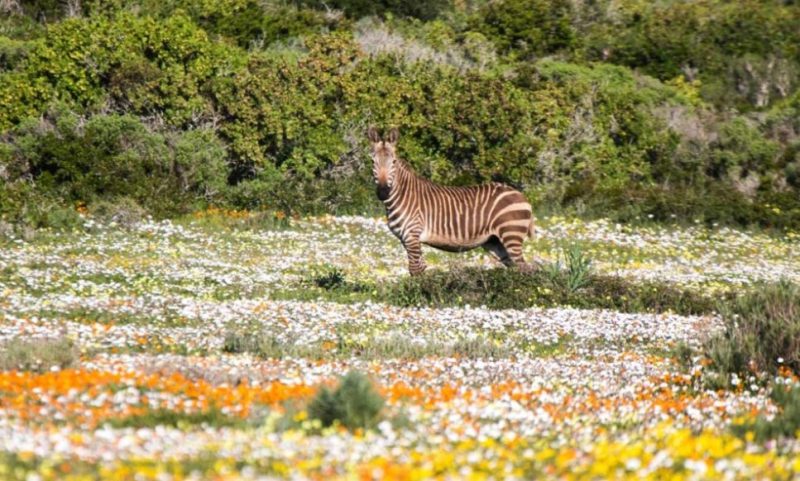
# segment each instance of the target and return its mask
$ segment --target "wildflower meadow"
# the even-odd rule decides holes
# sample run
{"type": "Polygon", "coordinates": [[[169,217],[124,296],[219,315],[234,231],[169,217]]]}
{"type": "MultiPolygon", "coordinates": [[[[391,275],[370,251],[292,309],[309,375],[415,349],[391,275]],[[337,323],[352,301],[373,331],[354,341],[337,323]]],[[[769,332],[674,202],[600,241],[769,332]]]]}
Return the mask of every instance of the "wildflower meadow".
{"type": "MultiPolygon", "coordinates": [[[[381,219],[360,217],[295,217],[213,209],[171,221],[144,220],[122,225],[82,215],[83,225],[70,231],[38,230],[33,238],[8,237],[0,246],[0,478],[12,480],[177,479],[794,479],[800,472],[800,445],[794,435],[761,438],[757,426],[786,415],[790,408],[777,402],[771,392],[797,385],[796,372],[784,367],[768,375],[715,374],[729,386],[711,383],[714,365],[702,347],[726,328],[717,303],[759,286],[800,280],[800,235],[770,235],[726,228],[633,226],[557,217],[539,219],[536,234],[525,246],[526,257],[537,260],[543,281],[521,293],[499,293],[521,302],[516,308],[500,309],[471,303],[454,287],[445,301],[419,302],[407,273],[404,253],[381,219]],[[620,310],[554,304],[546,291],[572,288],[586,299],[592,284],[612,279],[657,290],[675,289],[694,301],[655,308],[630,303],[620,310]],[[564,287],[559,276],[575,267],[575,251],[588,265],[584,285],[564,287]]],[[[432,276],[453,271],[480,277],[511,275],[486,253],[447,254],[426,250],[432,276]]]]}

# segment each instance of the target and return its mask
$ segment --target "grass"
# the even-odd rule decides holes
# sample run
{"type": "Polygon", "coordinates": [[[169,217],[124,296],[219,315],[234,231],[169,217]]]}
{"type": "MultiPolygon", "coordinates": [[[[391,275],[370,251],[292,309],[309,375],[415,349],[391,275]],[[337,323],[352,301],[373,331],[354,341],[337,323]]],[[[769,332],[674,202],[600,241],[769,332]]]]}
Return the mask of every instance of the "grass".
{"type": "Polygon", "coordinates": [[[335,281],[329,277],[320,279],[317,275],[305,280],[296,291],[276,294],[280,298],[323,299],[336,302],[371,301],[406,307],[415,306],[437,307],[482,306],[492,309],[523,309],[531,307],[545,307],[568,306],[580,308],[601,308],[627,312],[673,312],[681,314],[703,314],[716,312],[719,300],[690,289],[662,282],[631,280],[620,277],[593,273],[585,267],[585,260],[579,260],[584,267],[573,268],[550,265],[531,273],[524,273],[517,270],[502,268],[487,269],[468,267],[456,267],[447,271],[432,269],[415,278],[409,276],[381,284],[349,282],[341,271],[337,271],[335,281]]]}
{"type": "Polygon", "coordinates": [[[554,357],[569,351],[570,344],[575,340],[574,336],[568,334],[560,336],[556,342],[552,343],[534,343],[536,342],[526,343],[523,347],[523,351],[533,357],[537,357],[541,358],[546,357],[554,357]]]}
{"type": "Polygon", "coordinates": [[[240,427],[246,423],[242,420],[225,414],[217,408],[212,408],[208,410],[190,413],[161,408],[148,411],[144,413],[121,418],[108,420],[107,424],[116,428],[153,428],[157,426],[168,426],[182,428],[191,426],[230,427],[240,427]]]}
{"type": "Polygon", "coordinates": [[[3,343],[0,347],[0,370],[12,370],[42,372],[55,368],[61,369],[73,366],[78,360],[79,356],[78,349],[72,341],[66,338],[46,339],[25,339],[17,337],[3,343]]]}
{"type": "Polygon", "coordinates": [[[319,359],[323,358],[324,350],[321,346],[307,345],[302,345],[295,342],[281,342],[277,336],[261,333],[231,331],[226,334],[223,342],[222,351],[229,354],[250,353],[263,358],[281,359],[286,358],[312,358],[319,359]]]}
{"type": "Polygon", "coordinates": [[[483,337],[477,337],[470,339],[459,339],[452,343],[436,342],[418,342],[406,336],[399,334],[393,334],[387,337],[375,338],[364,341],[353,341],[341,336],[337,347],[337,356],[345,358],[358,357],[366,360],[397,359],[417,360],[427,357],[457,357],[471,359],[489,359],[506,358],[511,355],[511,349],[508,347],[483,337]]]}
{"type": "Polygon", "coordinates": [[[456,340],[450,343],[418,340],[396,333],[381,337],[376,336],[365,339],[351,335],[355,328],[339,327],[336,342],[305,345],[290,341],[280,341],[277,336],[263,333],[229,332],[225,337],[222,350],[227,353],[249,353],[262,358],[277,359],[292,358],[327,359],[344,359],[359,358],[365,360],[396,359],[416,360],[428,357],[456,357],[472,359],[497,359],[511,357],[512,351],[510,347],[484,337],[456,340]]]}
{"type": "Polygon", "coordinates": [[[198,227],[207,231],[217,232],[221,229],[228,231],[286,230],[292,226],[292,219],[283,212],[271,210],[257,211],[241,211],[215,208],[211,208],[203,211],[197,211],[189,215],[175,219],[176,223],[198,227]]]}

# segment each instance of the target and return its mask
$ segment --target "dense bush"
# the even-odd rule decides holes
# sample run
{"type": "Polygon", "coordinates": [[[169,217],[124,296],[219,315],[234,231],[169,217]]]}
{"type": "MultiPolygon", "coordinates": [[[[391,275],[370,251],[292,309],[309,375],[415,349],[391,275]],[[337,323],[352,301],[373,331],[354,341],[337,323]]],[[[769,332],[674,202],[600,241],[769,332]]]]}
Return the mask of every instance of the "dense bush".
{"type": "Polygon", "coordinates": [[[202,95],[208,81],[230,70],[240,57],[239,53],[223,44],[210,42],[206,33],[184,15],[175,15],[163,21],[123,13],[112,18],[70,19],[51,26],[41,41],[35,43],[14,71],[0,74],[0,100],[8,107],[0,111],[0,131],[6,131],[26,118],[40,114],[56,99],[79,109],[96,110],[109,107],[137,115],[158,116],[170,124],[183,127],[207,120],[211,113],[208,98],[202,95]]]}
{"type": "Polygon", "coordinates": [[[426,20],[430,20],[436,17],[450,6],[450,0],[331,0],[327,1],[317,0],[296,0],[297,3],[314,7],[314,8],[337,9],[344,11],[347,15],[353,18],[359,18],[370,15],[397,15],[403,17],[411,17],[426,20]]]}
{"type": "Polygon", "coordinates": [[[53,113],[39,120],[27,120],[14,130],[7,145],[10,149],[6,153],[8,165],[18,171],[18,176],[34,179],[37,190],[46,193],[57,193],[69,202],[94,200],[100,198],[128,197],[157,213],[172,213],[196,201],[210,201],[221,195],[226,187],[227,167],[225,161],[225,150],[212,131],[200,129],[188,130],[165,134],[153,132],[138,119],[127,115],[98,115],[86,118],[64,111],[53,113]]]}
{"type": "Polygon", "coordinates": [[[797,85],[800,57],[800,31],[796,28],[800,21],[800,8],[787,2],[754,0],[732,2],[723,0],[652,2],[628,0],[620,2],[601,2],[605,7],[600,15],[601,21],[590,24],[586,47],[591,58],[634,67],[664,80],[681,76],[702,81],[704,96],[713,102],[730,104],[733,99],[741,106],[749,105],[764,106],[772,100],[784,96],[797,85]]]}
{"type": "Polygon", "coordinates": [[[566,0],[505,0],[501,1],[489,2],[477,13],[474,23],[475,29],[482,32],[492,39],[502,52],[513,53],[523,58],[552,53],[571,48],[577,44],[577,33],[572,23],[572,14],[573,2],[566,0]]]}
{"type": "Polygon", "coordinates": [[[166,17],[172,14],[176,8],[184,10],[207,32],[230,39],[242,47],[265,46],[277,41],[321,32],[339,27],[341,20],[338,16],[325,15],[322,11],[277,3],[269,3],[253,0],[230,0],[211,2],[199,2],[184,0],[178,0],[176,5],[164,4],[160,5],[161,15],[166,17]]]}
{"type": "Polygon", "coordinates": [[[800,11],[795,5],[747,1],[738,12],[731,2],[564,2],[560,0],[506,0],[466,6],[456,3],[429,4],[437,13],[413,13],[389,2],[327,4],[345,10],[349,19],[319,5],[230,0],[220,1],[81,1],[79,12],[66,12],[63,2],[32,2],[0,20],[0,169],[3,216],[40,225],[50,222],[30,204],[57,205],[67,202],[126,199],[164,216],[210,202],[238,208],[275,208],[288,212],[377,212],[363,131],[370,125],[401,127],[400,153],[422,174],[442,183],[467,184],[497,180],[524,189],[536,206],[623,219],[694,220],[785,227],[800,226],[800,129],[794,69],[798,60],[796,32],[789,27],[800,11]],[[745,107],[752,93],[766,91],[773,107],[763,115],[742,115],[726,106],[745,107]],[[350,20],[367,13],[386,15],[384,19],[350,20]],[[756,86],[760,79],[776,79],[776,84],[756,86]]]}

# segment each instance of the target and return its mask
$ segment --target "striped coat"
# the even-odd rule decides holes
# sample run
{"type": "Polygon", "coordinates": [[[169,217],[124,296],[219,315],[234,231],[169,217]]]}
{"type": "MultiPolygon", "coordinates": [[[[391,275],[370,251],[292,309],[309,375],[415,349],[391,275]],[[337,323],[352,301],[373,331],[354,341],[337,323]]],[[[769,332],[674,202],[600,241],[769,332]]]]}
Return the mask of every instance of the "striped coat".
{"type": "Polygon", "coordinates": [[[377,195],[386,207],[389,229],[400,239],[408,254],[409,270],[412,275],[420,274],[426,267],[422,258],[421,243],[443,250],[457,252],[482,247],[492,253],[506,266],[528,267],[522,256],[522,242],[533,233],[532,209],[522,193],[507,186],[496,183],[465,187],[442,186],[418,176],[396,153],[398,133],[394,128],[382,140],[375,129],[369,129],[368,136],[372,144],[373,172],[377,187],[377,195]]]}

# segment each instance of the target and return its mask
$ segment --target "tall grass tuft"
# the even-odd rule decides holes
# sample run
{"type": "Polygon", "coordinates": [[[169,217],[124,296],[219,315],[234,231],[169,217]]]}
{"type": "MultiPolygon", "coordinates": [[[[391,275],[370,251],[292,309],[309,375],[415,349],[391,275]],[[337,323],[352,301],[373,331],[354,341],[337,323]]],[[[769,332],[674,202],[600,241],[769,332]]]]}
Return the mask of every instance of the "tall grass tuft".
{"type": "Polygon", "coordinates": [[[554,283],[558,283],[570,292],[574,293],[580,289],[589,285],[592,280],[592,262],[590,258],[586,256],[581,247],[577,243],[565,248],[563,248],[559,259],[555,262],[545,267],[545,271],[554,283]]]}

